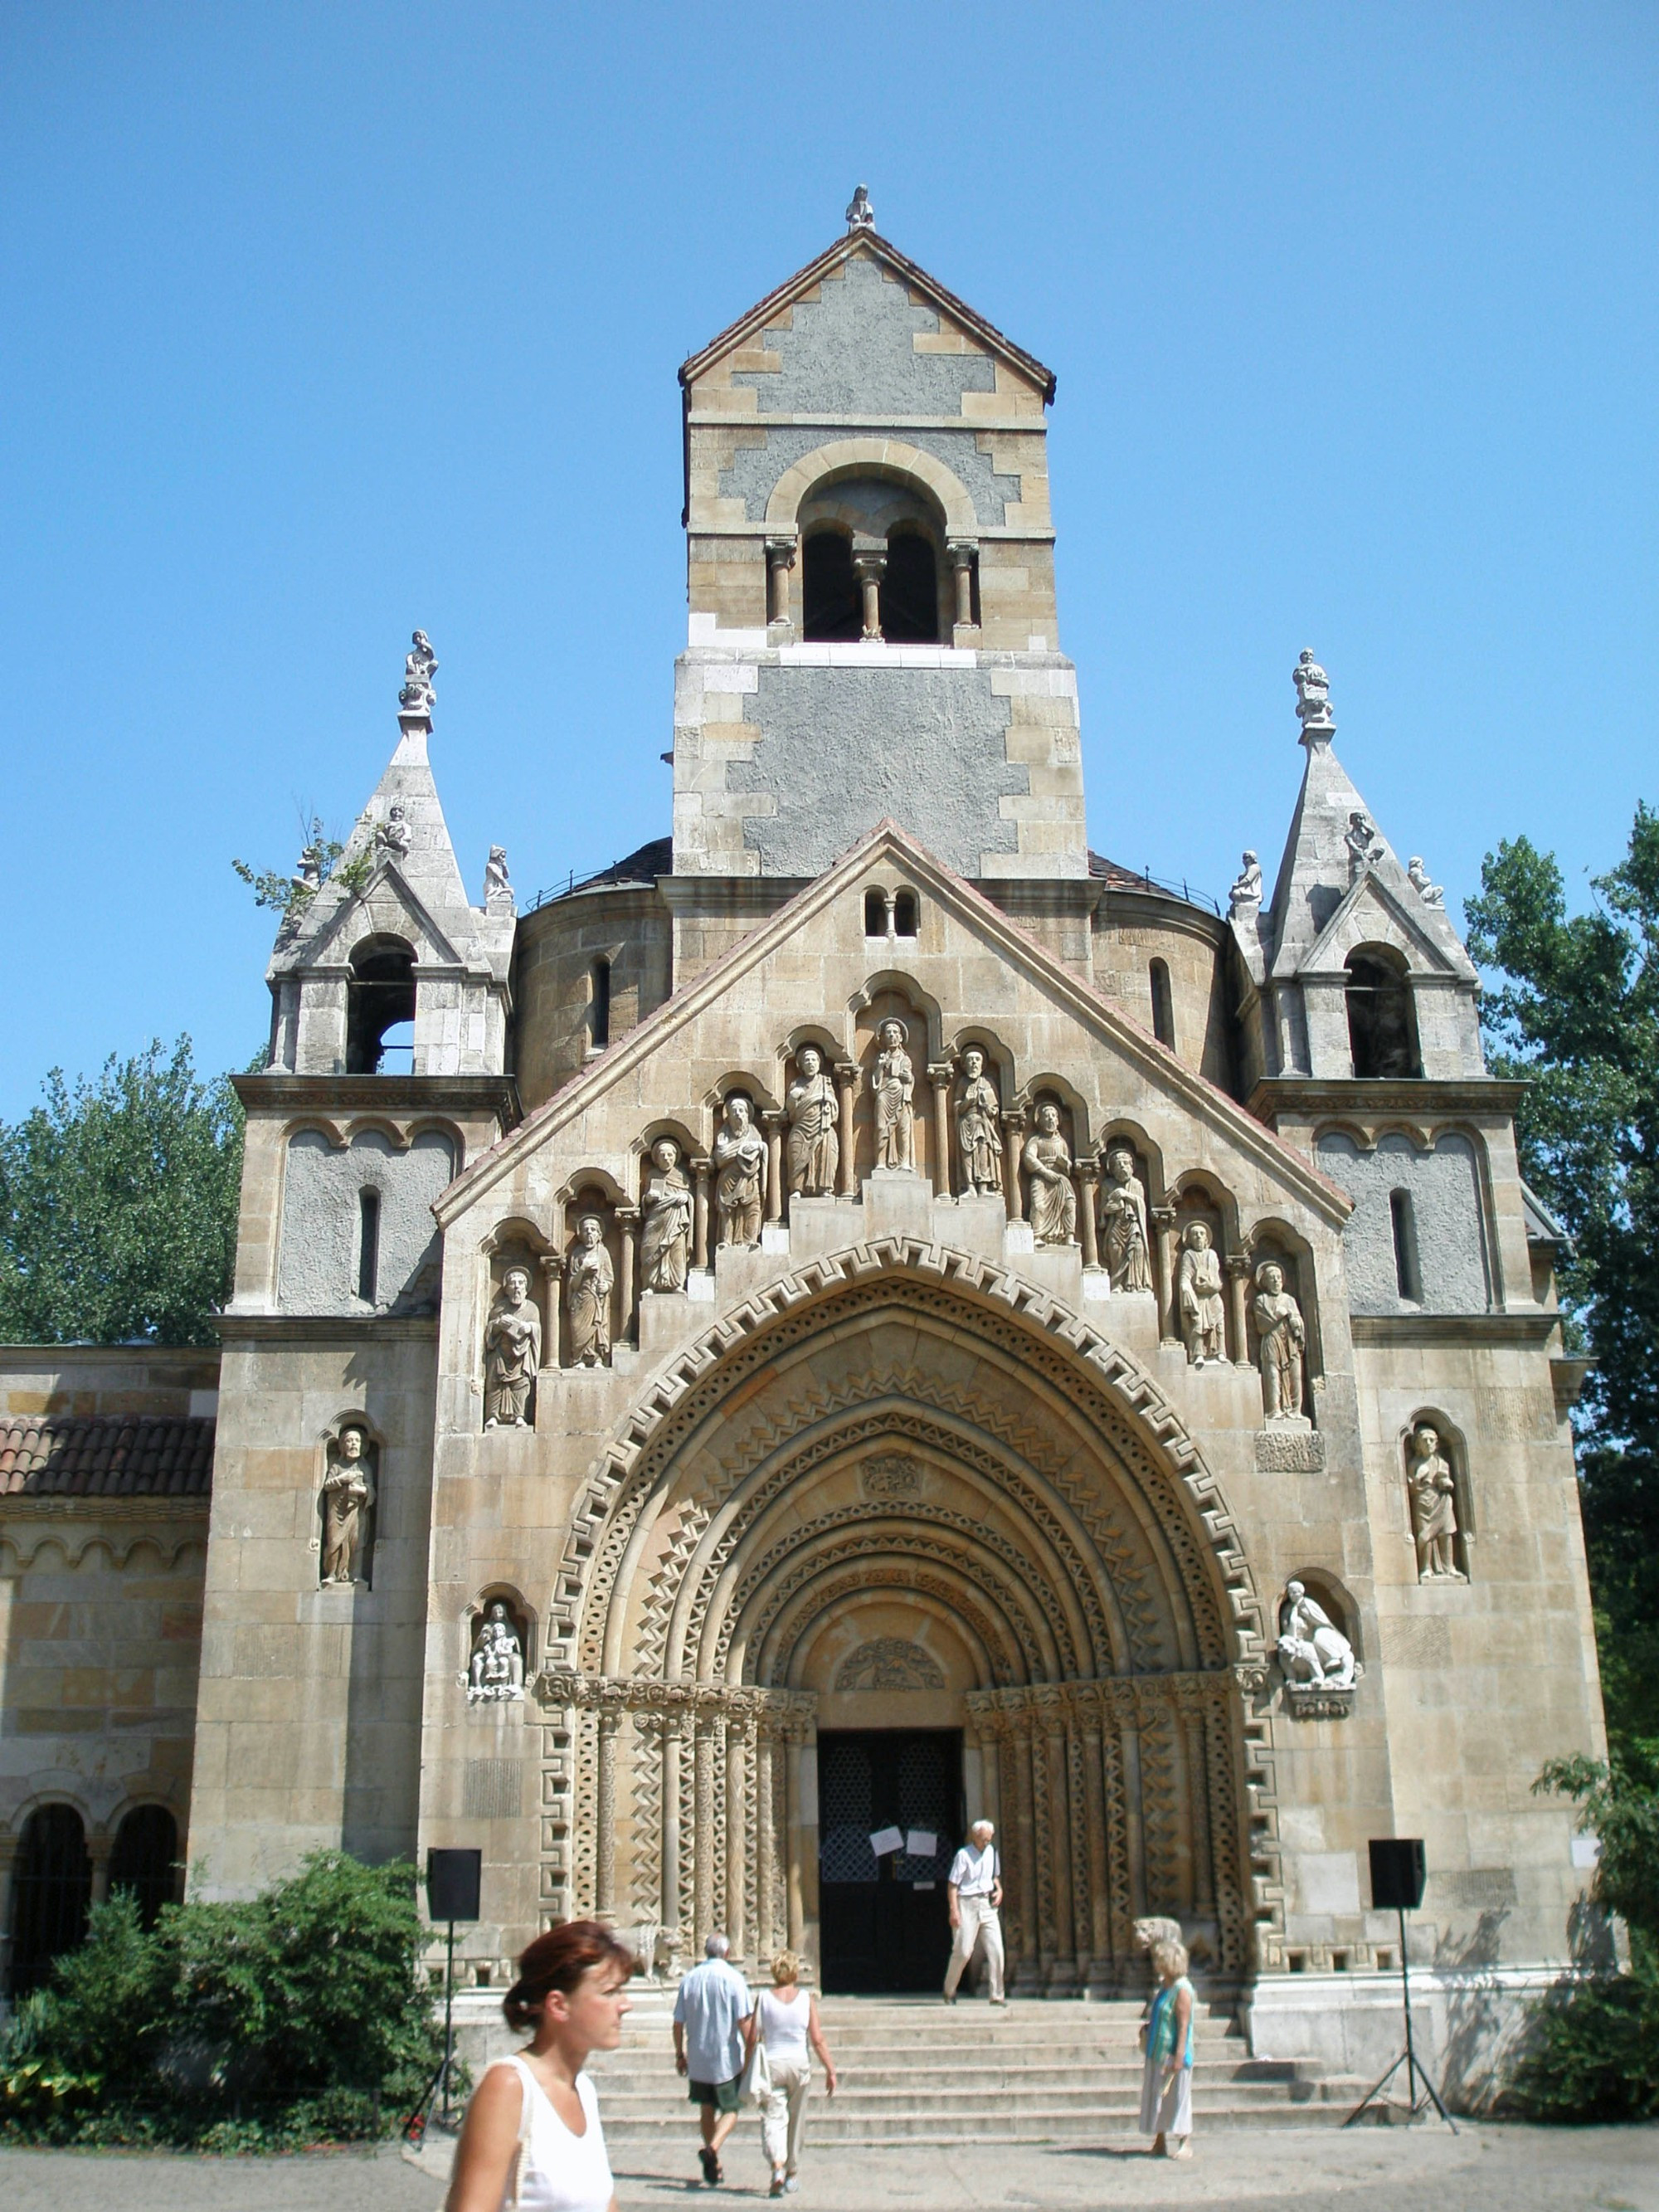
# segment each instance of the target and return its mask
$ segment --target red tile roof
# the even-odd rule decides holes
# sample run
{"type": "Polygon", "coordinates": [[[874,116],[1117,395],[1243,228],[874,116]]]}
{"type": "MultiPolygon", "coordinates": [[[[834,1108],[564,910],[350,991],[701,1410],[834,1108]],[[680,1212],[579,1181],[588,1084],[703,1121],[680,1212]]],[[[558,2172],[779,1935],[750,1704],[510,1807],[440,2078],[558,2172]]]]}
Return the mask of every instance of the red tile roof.
{"type": "Polygon", "coordinates": [[[210,1417],[167,1418],[147,1415],[50,1415],[0,1418],[0,1496],[106,1496],[206,1497],[210,1493],[216,1422],[210,1417]]]}

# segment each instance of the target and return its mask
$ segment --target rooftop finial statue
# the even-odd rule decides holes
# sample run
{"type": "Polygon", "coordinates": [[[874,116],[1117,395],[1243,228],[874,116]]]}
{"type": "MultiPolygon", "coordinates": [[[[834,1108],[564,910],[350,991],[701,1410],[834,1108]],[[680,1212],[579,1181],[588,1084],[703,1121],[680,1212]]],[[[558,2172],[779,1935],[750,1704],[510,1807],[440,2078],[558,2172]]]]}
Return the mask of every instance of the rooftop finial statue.
{"type": "Polygon", "coordinates": [[[412,634],[411,648],[406,656],[404,682],[399,694],[399,706],[405,713],[430,714],[436,699],[432,680],[440,664],[425,632],[417,629],[412,634]]]}
{"type": "Polygon", "coordinates": [[[869,198],[866,186],[860,182],[856,187],[853,198],[847,209],[845,217],[849,229],[875,228],[874,211],[869,198]]]}
{"type": "Polygon", "coordinates": [[[1329,686],[1327,673],[1315,659],[1311,649],[1303,649],[1292,677],[1297,694],[1297,714],[1303,725],[1304,738],[1330,734],[1336,726],[1329,705],[1329,686]]]}

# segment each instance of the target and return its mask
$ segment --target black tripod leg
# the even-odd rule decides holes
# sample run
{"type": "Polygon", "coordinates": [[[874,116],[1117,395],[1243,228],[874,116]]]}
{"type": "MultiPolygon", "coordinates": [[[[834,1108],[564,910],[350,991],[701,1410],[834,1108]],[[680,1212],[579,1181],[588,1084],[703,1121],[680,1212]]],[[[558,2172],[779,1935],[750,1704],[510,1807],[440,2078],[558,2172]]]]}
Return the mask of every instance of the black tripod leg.
{"type": "MultiPolygon", "coordinates": [[[[1412,2063],[1413,2071],[1441,2118],[1451,2130],[1455,2135],[1459,2132],[1432,2082],[1421,2065],[1413,2056],[1412,2063]]],[[[1413,2110],[1414,2114],[1417,2106],[1414,2085],[1413,2094],[1413,2110]]]]}
{"type": "MultiPolygon", "coordinates": [[[[1350,2125],[1380,2096],[1402,2065],[1407,2063],[1407,2054],[1402,2051],[1381,2079],[1369,2090],[1342,2123],[1343,2127],[1350,2125]]],[[[1410,2086],[1410,2078],[1408,2075],[1408,2089],[1410,2086]]]]}

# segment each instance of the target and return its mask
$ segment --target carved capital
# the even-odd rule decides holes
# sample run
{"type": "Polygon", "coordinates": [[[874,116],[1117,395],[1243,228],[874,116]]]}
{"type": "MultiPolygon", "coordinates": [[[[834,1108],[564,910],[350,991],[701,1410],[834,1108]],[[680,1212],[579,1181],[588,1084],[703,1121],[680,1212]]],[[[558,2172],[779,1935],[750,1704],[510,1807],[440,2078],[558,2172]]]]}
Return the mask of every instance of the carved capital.
{"type": "Polygon", "coordinates": [[[945,550],[947,557],[954,568],[962,568],[970,564],[978,553],[978,540],[971,538],[958,538],[947,540],[945,550]]]}
{"type": "Polygon", "coordinates": [[[1224,1263],[1227,1274],[1236,1280],[1248,1281],[1251,1274],[1252,1262],[1248,1255],[1232,1254],[1224,1256],[1224,1263]]]}
{"type": "Polygon", "coordinates": [[[1005,1130],[1018,1134],[1023,1132],[1028,1125],[1028,1116],[1025,1108],[1016,1105],[1003,1109],[1001,1115],[1002,1125],[1005,1130]]]}
{"type": "Polygon", "coordinates": [[[888,564],[886,551],[876,552],[854,552],[852,563],[854,573],[861,583],[878,582],[884,577],[888,564]]]}
{"type": "Polygon", "coordinates": [[[792,568],[797,557],[798,538],[795,533],[768,535],[765,541],[765,548],[769,566],[792,568]]]}

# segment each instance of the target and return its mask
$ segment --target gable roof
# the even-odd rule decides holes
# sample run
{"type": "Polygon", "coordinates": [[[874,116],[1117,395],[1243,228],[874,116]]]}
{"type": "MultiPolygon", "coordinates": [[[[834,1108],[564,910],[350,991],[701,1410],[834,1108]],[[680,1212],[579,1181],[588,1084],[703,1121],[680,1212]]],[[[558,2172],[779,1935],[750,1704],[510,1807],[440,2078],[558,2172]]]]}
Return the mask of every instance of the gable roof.
{"type": "Polygon", "coordinates": [[[660,1048],[676,1031],[716,1002],[734,981],[842,894],[846,884],[878,854],[890,855],[913,874],[919,888],[994,942],[1001,955],[1031,976],[1085,1025],[1295,1189],[1304,1200],[1340,1226],[1352,1209],[1343,1188],[1209,1080],[1193,1070],[1092,986],[1064,965],[968,881],[957,874],[888,817],[852,846],[841,858],[610,1047],[466,1168],[434,1202],[433,1210],[443,1228],[520,1159],[660,1048]]]}
{"type": "Polygon", "coordinates": [[[207,1497],[210,1492],[216,1430],[214,1419],[204,1416],[176,1418],[142,1415],[48,1415],[0,1419],[0,1496],[46,1497],[207,1497]]]}
{"type": "Polygon", "coordinates": [[[872,229],[865,228],[850,231],[773,291],[681,366],[678,380],[686,389],[724,354],[750,342],[788,305],[851,259],[863,253],[891,269],[935,307],[940,309],[993,354],[1000,356],[1039,387],[1045,404],[1052,404],[1056,388],[1055,374],[1018,345],[872,229]]]}

